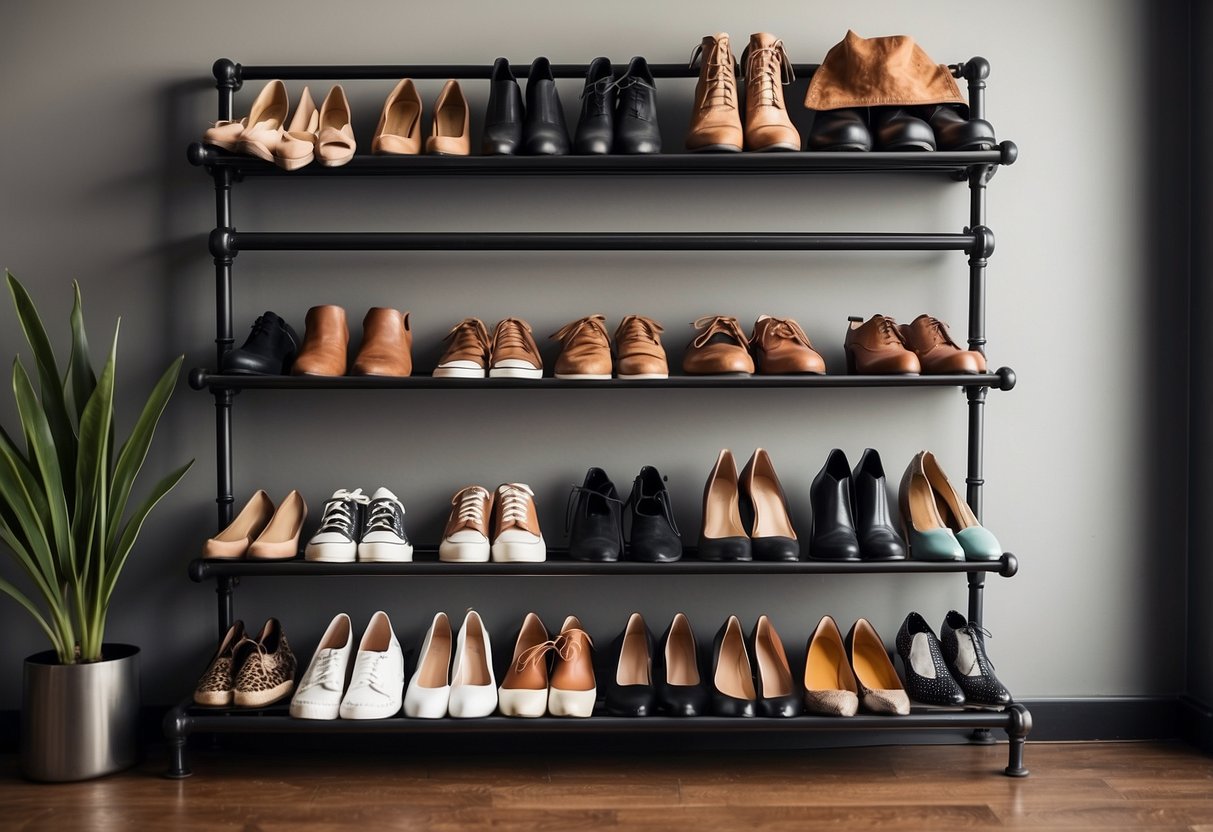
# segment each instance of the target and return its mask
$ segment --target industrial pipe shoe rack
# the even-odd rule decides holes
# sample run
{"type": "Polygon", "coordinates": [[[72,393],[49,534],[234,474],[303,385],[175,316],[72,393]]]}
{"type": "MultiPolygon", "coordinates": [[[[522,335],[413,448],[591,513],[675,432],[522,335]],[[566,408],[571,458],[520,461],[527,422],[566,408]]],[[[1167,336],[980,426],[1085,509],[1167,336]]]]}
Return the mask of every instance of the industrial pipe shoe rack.
{"type": "MultiPolygon", "coordinates": [[[[211,175],[216,193],[216,226],[208,238],[216,273],[217,359],[233,346],[233,267],[239,252],[305,250],[709,250],[960,251],[968,255],[969,283],[968,348],[985,353],[986,266],[994,248],[994,235],[986,225],[986,186],[999,167],[1015,162],[1017,146],[1007,140],[991,150],[958,152],[662,154],[642,156],[358,156],[340,169],[312,165],[287,174],[265,161],[192,143],[187,159],[211,175]],[[237,230],[232,221],[232,187],[245,177],[451,176],[624,175],[651,176],[863,174],[926,173],[940,180],[968,183],[971,221],[960,233],[745,233],[713,231],[689,233],[405,232],[265,232],[237,230]]],[[[990,710],[955,710],[915,707],[909,716],[758,718],[618,718],[599,714],[587,719],[408,719],[311,721],[291,719],[284,704],[261,710],[200,707],[188,699],[167,713],[164,726],[170,749],[169,778],[189,777],[185,746],[190,733],[409,734],[480,733],[758,733],[947,730],[970,731],[973,742],[994,742],[989,729],[1004,729],[1009,739],[1008,776],[1026,776],[1022,755],[1032,716],[1021,703],[990,710]]],[[[191,387],[212,392],[216,409],[218,527],[226,527],[233,514],[232,407],[240,389],[513,389],[938,387],[962,388],[968,407],[967,501],[980,519],[982,512],[984,407],[989,389],[1011,390],[1016,375],[1006,367],[984,374],[903,376],[855,375],[719,377],[674,375],[663,380],[435,379],[424,374],[403,378],[230,375],[199,368],[190,373],[191,387]]],[[[969,621],[981,624],[986,573],[1012,577],[1019,566],[1010,552],[995,562],[708,562],[695,560],[692,548],[679,563],[580,563],[553,549],[543,563],[439,563],[434,546],[418,548],[413,563],[309,563],[300,558],[280,562],[193,560],[188,571],[192,581],[216,581],[220,639],[234,620],[233,593],[241,579],[268,576],[494,576],[503,579],[546,576],[646,575],[656,580],[686,575],[963,573],[967,576],[969,621]]],[[[233,95],[245,81],[275,79],[490,79],[488,65],[245,66],[223,59],[214,64],[220,120],[233,118],[233,95]]],[[[984,117],[988,61],[978,57],[949,67],[955,77],[967,79],[972,117],[984,117]]],[[[692,77],[694,73],[681,64],[651,65],[655,78],[692,77]]],[[[554,65],[557,78],[582,78],[584,65],[554,65]]],[[[796,65],[797,75],[810,76],[817,65],[796,65]]]]}

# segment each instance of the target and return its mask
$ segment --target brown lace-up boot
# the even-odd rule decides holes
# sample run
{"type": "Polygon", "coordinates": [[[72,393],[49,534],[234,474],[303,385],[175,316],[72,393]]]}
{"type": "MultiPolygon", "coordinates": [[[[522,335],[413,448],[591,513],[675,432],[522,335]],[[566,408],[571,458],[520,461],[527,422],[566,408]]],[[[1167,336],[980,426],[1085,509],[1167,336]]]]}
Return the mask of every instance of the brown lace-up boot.
{"type": "Polygon", "coordinates": [[[719,33],[713,36],[705,36],[700,45],[695,48],[690,63],[691,68],[700,60],[700,73],[695,93],[691,126],[686,141],[687,151],[738,152],[742,150],[743,134],[738,105],[735,59],[732,54],[727,33],[719,33]]]}

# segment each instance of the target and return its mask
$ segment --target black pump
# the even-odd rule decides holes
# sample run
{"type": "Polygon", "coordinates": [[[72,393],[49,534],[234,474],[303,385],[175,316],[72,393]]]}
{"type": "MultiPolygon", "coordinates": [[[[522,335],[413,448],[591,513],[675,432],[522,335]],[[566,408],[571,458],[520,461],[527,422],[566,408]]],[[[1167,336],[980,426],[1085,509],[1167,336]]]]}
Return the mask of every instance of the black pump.
{"type": "Polygon", "coordinates": [[[810,486],[810,499],[812,510],[812,529],[810,537],[809,555],[812,560],[858,561],[861,553],[854,522],[851,469],[844,453],[839,449],[832,449],[825,464],[810,486]]]}
{"type": "Polygon", "coordinates": [[[852,475],[852,482],[854,501],[854,517],[861,558],[865,560],[882,561],[904,560],[906,556],[905,544],[897,532],[890,508],[886,477],[879,454],[875,449],[867,448],[863,453],[852,475]]]}
{"type": "Polygon", "coordinates": [[[571,143],[555,80],[549,59],[540,56],[531,64],[526,93],[526,113],[524,121],[523,140],[524,152],[528,155],[565,155],[569,153],[571,143]]]}

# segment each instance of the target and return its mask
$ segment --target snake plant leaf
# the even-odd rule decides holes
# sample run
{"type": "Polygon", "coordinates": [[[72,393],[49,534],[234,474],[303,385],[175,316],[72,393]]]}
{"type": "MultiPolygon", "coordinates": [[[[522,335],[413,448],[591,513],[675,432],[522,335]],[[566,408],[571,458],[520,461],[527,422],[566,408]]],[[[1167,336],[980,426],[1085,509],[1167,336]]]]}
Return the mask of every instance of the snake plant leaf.
{"type": "Polygon", "coordinates": [[[72,533],[76,543],[76,551],[81,560],[78,565],[80,574],[87,576],[91,568],[101,569],[100,564],[93,565],[94,554],[98,558],[105,556],[98,549],[106,538],[104,525],[108,514],[108,447],[113,414],[116,358],[120,324],[115,332],[109,355],[97,384],[85,407],[80,419],[75,475],[77,499],[72,519],[72,533]]]}
{"type": "Polygon", "coordinates": [[[73,574],[74,544],[72,540],[71,527],[59,458],[46,414],[41,406],[20,360],[16,358],[14,362],[13,385],[19,416],[28,441],[32,446],[42,482],[42,490],[48,501],[52,537],[62,573],[66,575],[73,574]]]}
{"type": "Polygon", "coordinates": [[[116,544],[120,524],[125,513],[132,486],[147,456],[158,422],[174,390],[184,358],[182,354],[165,371],[155,385],[131,433],[119,452],[111,481],[109,515],[107,520],[108,534],[106,549],[111,552],[116,544]]]}
{"type": "Polygon", "coordinates": [[[82,310],[82,300],[78,281],[73,281],[74,300],[70,318],[72,338],[68,372],[68,381],[64,386],[65,398],[78,423],[83,414],[84,408],[96,386],[96,378],[90,357],[82,310]]]}
{"type": "Polygon", "coordinates": [[[0,592],[7,594],[28,611],[50,640],[61,661],[67,656],[71,656],[72,650],[66,649],[58,635],[52,628],[36,606],[15,586],[0,577],[0,592]]]}
{"type": "Polygon", "coordinates": [[[56,605],[58,581],[54,569],[53,561],[48,552],[39,553],[22,540],[14,526],[14,519],[4,515],[0,520],[0,539],[13,551],[20,566],[52,608],[56,605]]]}
{"type": "Polygon", "coordinates": [[[67,504],[73,503],[71,461],[74,457],[76,439],[69,416],[62,386],[62,378],[43,324],[32,299],[25,288],[10,272],[6,272],[7,280],[16,310],[19,323],[32,350],[37,367],[45,417],[56,445],[59,450],[60,480],[68,490],[64,492],[67,504]]]}

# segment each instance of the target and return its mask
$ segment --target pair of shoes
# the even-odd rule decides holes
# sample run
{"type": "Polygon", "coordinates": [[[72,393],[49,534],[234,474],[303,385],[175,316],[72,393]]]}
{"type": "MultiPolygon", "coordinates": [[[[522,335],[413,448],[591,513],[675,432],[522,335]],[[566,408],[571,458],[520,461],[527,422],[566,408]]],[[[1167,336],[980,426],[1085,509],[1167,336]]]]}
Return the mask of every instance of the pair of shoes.
{"type": "Polygon", "coordinates": [[[293,118],[288,124],[289,100],[285,84],[280,80],[270,80],[254,101],[248,116],[240,120],[220,121],[204,132],[203,142],[229,151],[254,156],[274,163],[287,171],[301,168],[315,160],[323,166],[338,167],[352,159],[356,149],[348,101],[340,84],[332,87],[318,111],[307,87],[303,90],[293,118]]]}
{"type": "Polygon", "coordinates": [[[546,57],[538,57],[532,63],[528,77],[525,108],[518,83],[506,58],[497,58],[493,66],[481,151],[486,155],[566,155],[570,149],[569,134],[550,62],[546,57]]]}
{"type": "Polygon", "coordinates": [[[585,155],[622,154],[654,154],[661,152],[661,138],[657,121],[655,81],[644,58],[633,57],[624,74],[616,79],[609,58],[597,57],[588,66],[582,97],[582,108],[574,142],[574,152],[585,155]]]}
{"type": "Polygon", "coordinates": [[[237,559],[245,557],[252,559],[273,560],[294,558],[298,553],[302,528],[307,516],[307,503],[297,491],[292,490],[276,509],[265,490],[257,490],[225,530],[205,542],[202,557],[218,559],[237,559]]]}
{"type": "Polygon", "coordinates": [[[503,716],[535,718],[545,716],[587,718],[592,715],[597,696],[597,690],[593,662],[593,643],[576,616],[567,616],[558,636],[552,640],[538,616],[533,612],[527,614],[519,631],[510,667],[504,677],[498,693],[500,711],[503,716]]]}
{"type": "Polygon", "coordinates": [[[813,523],[809,548],[810,559],[852,561],[860,560],[893,561],[906,559],[906,551],[891,515],[884,469],[878,452],[869,448],[865,450],[853,472],[844,452],[839,449],[831,450],[824,465],[811,484],[810,495],[813,523]]]}
{"type": "Polygon", "coordinates": [[[543,363],[530,326],[526,321],[516,318],[507,318],[498,322],[490,339],[486,326],[479,318],[467,318],[455,325],[445,337],[448,344],[433,373],[433,377],[460,378],[483,378],[487,375],[496,378],[542,378],[543,363]]]}
{"type": "Polygon", "coordinates": [[[910,701],[879,635],[871,624],[864,618],[857,619],[844,640],[833,618],[827,615],[821,619],[808,644],[804,677],[805,705],[809,712],[834,716],[854,716],[861,706],[872,714],[905,715],[909,713],[910,701]]]}
{"type": "Polygon", "coordinates": [[[934,455],[928,451],[921,451],[913,457],[904,474],[900,485],[899,504],[903,530],[910,545],[912,559],[928,561],[997,561],[1004,552],[996,537],[980,524],[971,508],[953,487],[934,455]]]}
{"type": "Polygon", "coordinates": [[[731,614],[717,633],[714,641],[712,667],[711,706],[714,715],[736,717],[793,717],[801,712],[801,698],[790,669],[783,644],[768,616],[760,616],[750,634],[748,641],[744,638],[739,619],[731,614]]]}
{"type": "Polygon", "coordinates": [[[702,522],[699,540],[698,558],[710,561],[748,561],[753,558],[769,561],[795,561],[799,559],[799,543],[789,515],[786,497],[769,456],[764,449],[758,447],[748,461],[739,479],[731,451],[722,449],[705,485],[702,522]]]}
{"type": "Polygon", "coordinates": [[[844,108],[817,112],[809,133],[807,149],[815,151],[904,151],[968,151],[993,149],[997,143],[992,125],[987,120],[967,118],[966,108],[952,104],[931,104],[933,105],[859,108],[844,108]]]}
{"type": "Polygon", "coordinates": [[[412,562],[413,546],[408,540],[403,521],[405,510],[400,500],[387,488],[379,487],[369,499],[359,488],[354,490],[338,489],[325,504],[320,526],[307,543],[304,556],[307,561],[335,563],[366,562],[412,562]]]}
{"type": "MultiPolygon", "coordinates": [[[[371,153],[386,155],[419,155],[422,149],[421,136],[422,100],[412,79],[401,79],[386,100],[372,140],[371,153]]],[[[430,132],[425,142],[426,154],[464,156],[470,155],[469,109],[467,101],[457,81],[448,79],[434,103],[430,132]]]]}
{"type": "Polygon", "coordinates": [[[690,67],[700,64],[699,79],[696,86],[691,126],[686,141],[687,151],[718,151],[739,152],[744,148],[750,151],[800,151],[801,140],[787,113],[782,86],[794,81],[794,72],[781,40],[768,33],[754,33],[743,53],[740,67],[733,57],[727,32],[705,37],[692,53],[690,67]],[[746,81],[745,126],[743,131],[738,103],[737,82],[738,75],[746,81]]]}
{"type": "Polygon", "coordinates": [[[439,560],[445,562],[488,562],[491,558],[493,562],[542,562],[546,560],[546,546],[540,529],[533,490],[524,483],[502,483],[493,494],[480,485],[469,485],[456,492],[451,499],[451,508],[439,549],[439,560]]]}
{"type": "Polygon", "coordinates": [[[821,374],[825,372],[825,364],[798,323],[791,319],[762,315],[755,322],[752,334],[747,338],[736,317],[715,315],[702,317],[691,324],[701,332],[687,347],[683,361],[683,371],[689,375],[728,374],[751,375],[757,367],[762,374],[821,374]]]}
{"type": "Polygon", "coordinates": [[[620,499],[614,484],[602,468],[589,468],[582,486],[572,486],[566,512],[566,531],[569,537],[569,555],[574,561],[614,562],[624,555],[625,547],[624,526],[632,531],[626,549],[630,559],[643,562],[673,562],[680,559],[682,552],[681,538],[674,518],[672,503],[662,475],[653,466],[644,466],[634,480],[632,490],[626,502],[620,499]]]}
{"type": "Polygon", "coordinates": [[[230,627],[196,686],[193,698],[198,705],[255,708],[267,707],[289,695],[294,685],[296,660],[278,619],[269,618],[255,640],[245,633],[243,621],[238,620],[230,627]]]}
{"type": "Polygon", "coordinates": [[[371,618],[355,653],[352,638],[352,624],[348,614],[340,613],[333,618],[321,639],[290,703],[289,713],[293,718],[320,720],[346,719],[355,720],[388,718],[401,711],[404,671],[402,650],[386,612],[378,611],[371,618]]]}
{"type": "Polygon", "coordinates": [[[913,700],[929,705],[946,706],[974,705],[1000,707],[1012,702],[1011,694],[995,675],[993,666],[986,653],[984,639],[990,635],[986,630],[967,621],[963,615],[954,610],[948,613],[941,628],[942,644],[924,618],[917,612],[909,613],[897,635],[897,650],[905,668],[906,688],[913,700]]]}
{"type": "Polygon", "coordinates": [[[266,311],[254,321],[249,336],[240,348],[230,350],[223,354],[220,366],[223,373],[249,375],[279,375],[288,373],[295,359],[301,343],[297,334],[287,322],[272,311],[266,311]]]}
{"type": "MultiPolygon", "coordinates": [[[[581,318],[564,326],[549,337],[561,342],[561,353],[556,362],[554,376],[560,379],[610,379],[613,375],[611,344],[605,326],[605,316],[599,314],[581,318]]],[[[622,319],[615,333],[616,359],[615,368],[620,379],[668,379],[668,363],[659,335],[663,330],[660,324],[649,318],[637,315],[628,315],[622,319]]]]}
{"type": "MultiPolygon", "coordinates": [[[[404,377],[412,373],[410,312],[402,313],[395,309],[375,307],[370,309],[364,318],[362,344],[348,372],[352,375],[404,377]]],[[[347,353],[350,337],[345,310],[335,305],[313,306],[307,313],[304,341],[291,371],[294,375],[323,376],[339,376],[347,374],[347,353]]]]}
{"type": "Polygon", "coordinates": [[[453,636],[447,614],[440,612],[436,613],[424,639],[416,667],[405,691],[403,709],[404,716],[415,718],[439,719],[448,715],[455,718],[474,718],[490,716],[496,709],[498,702],[490,637],[479,614],[470,608],[466,614],[456,640],[453,636]],[[456,644],[452,657],[452,641],[456,644]]]}
{"type": "Polygon", "coordinates": [[[963,349],[952,340],[945,324],[934,317],[924,314],[917,317],[910,324],[898,325],[893,318],[877,314],[864,323],[862,317],[851,317],[844,343],[848,372],[852,374],[902,374],[906,375],[964,373],[985,373],[987,368],[984,355],[976,351],[963,349]]]}

